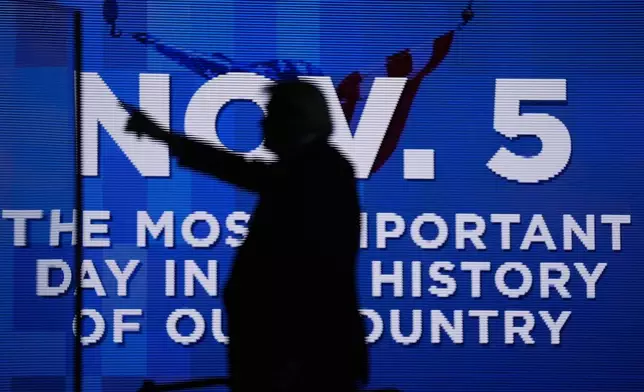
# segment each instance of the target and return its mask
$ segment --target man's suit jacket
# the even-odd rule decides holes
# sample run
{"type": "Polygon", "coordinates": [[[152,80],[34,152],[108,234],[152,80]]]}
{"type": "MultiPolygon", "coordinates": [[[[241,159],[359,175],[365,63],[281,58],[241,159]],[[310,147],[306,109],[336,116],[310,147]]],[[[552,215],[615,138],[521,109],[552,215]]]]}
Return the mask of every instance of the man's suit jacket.
{"type": "Polygon", "coordinates": [[[230,373],[237,390],[252,390],[257,385],[275,384],[289,378],[289,373],[296,374],[306,383],[334,379],[367,381],[369,368],[364,324],[359,312],[355,269],[360,237],[360,208],[353,168],[339,152],[325,141],[307,145],[272,164],[249,162],[234,154],[180,137],[169,144],[172,154],[178,156],[180,164],[212,175],[259,195],[259,201],[250,221],[248,235],[238,251],[224,293],[228,322],[230,373]]]}

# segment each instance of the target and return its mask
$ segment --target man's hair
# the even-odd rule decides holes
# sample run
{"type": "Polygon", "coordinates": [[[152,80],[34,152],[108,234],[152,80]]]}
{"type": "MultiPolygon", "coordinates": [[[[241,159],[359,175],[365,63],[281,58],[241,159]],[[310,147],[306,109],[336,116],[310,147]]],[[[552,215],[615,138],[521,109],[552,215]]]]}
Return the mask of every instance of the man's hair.
{"type": "Polygon", "coordinates": [[[283,130],[292,133],[297,133],[297,137],[304,137],[315,136],[315,138],[328,138],[332,133],[333,128],[327,102],[323,94],[317,87],[310,83],[297,80],[289,80],[276,83],[268,88],[271,98],[269,109],[272,115],[276,116],[279,122],[288,129],[283,130]]]}

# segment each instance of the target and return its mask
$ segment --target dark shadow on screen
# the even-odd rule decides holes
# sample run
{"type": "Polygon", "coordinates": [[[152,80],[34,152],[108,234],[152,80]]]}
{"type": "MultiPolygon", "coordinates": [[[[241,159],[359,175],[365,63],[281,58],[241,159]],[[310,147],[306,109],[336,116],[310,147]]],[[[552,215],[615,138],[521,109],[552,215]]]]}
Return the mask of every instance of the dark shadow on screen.
{"type": "Polygon", "coordinates": [[[172,132],[165,132],[143,113],[132,109],[126,130],[139,136],[149,137],[165,142],[181,166],[213,176],[259,195],[259,200],[249,225],[249,233],[238,251],[224,291],[224,303],[227,314],[229,339],[228,352],[231,390],[235,392],[265,390],[296,391],[354,391],[368,382],[368,353],[364,321],[360,314],[357,294],[356,269],[360,232],[360,208],[354,171],[348,160],[329,144],[332,126],[326,100],[315,86],[299,81],[287,81],[271,86],[268,113],[262,122],[265,146],[280,158],[273,164],[246,161],[243,157],[172,132]]]}

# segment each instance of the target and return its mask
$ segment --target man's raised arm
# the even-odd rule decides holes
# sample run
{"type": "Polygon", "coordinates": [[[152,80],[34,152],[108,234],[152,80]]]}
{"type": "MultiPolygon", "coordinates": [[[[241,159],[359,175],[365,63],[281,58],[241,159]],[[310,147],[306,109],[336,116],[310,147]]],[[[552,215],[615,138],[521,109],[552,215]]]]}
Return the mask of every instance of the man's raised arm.
{"type": "Polygon", "coordinates": [[[139,136],[146,135],[167,144],[172,155],[177,157],[180,165],[217,177],[222,180],[250,191],[257,192],[261,190],[268,179],[269,165],[261,162],[249,162],[242,157],[225,150],[185,136],[165,131],[142,112],[131,108],[127,108],[131,115],[126,126],[126,132],[133,133],[139,136]]]}

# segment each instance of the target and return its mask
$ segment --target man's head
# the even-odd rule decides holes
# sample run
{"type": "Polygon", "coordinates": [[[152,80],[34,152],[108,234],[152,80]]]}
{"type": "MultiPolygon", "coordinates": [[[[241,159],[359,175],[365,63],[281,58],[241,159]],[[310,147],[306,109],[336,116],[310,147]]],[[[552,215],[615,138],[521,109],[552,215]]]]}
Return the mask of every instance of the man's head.
{"type": "Polygon", "coordinates": [[[271,97],[268,107],[268,113],[263,123],[265,142],[265,147],[279,155],[283,155],[295,150],[304,145],[314,141],[327,140],[332,132],[332,125],[326,100],[318,88],[309,83],[298,81],[283,81],[268,88],[271,97]]]}

